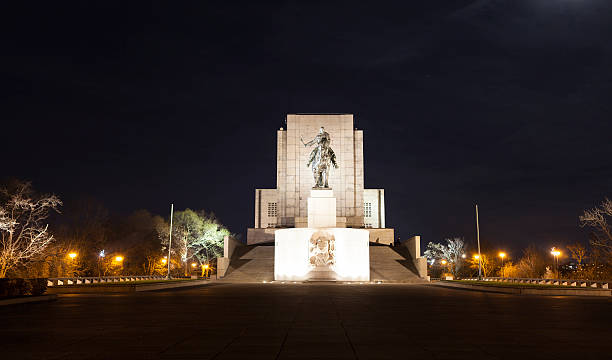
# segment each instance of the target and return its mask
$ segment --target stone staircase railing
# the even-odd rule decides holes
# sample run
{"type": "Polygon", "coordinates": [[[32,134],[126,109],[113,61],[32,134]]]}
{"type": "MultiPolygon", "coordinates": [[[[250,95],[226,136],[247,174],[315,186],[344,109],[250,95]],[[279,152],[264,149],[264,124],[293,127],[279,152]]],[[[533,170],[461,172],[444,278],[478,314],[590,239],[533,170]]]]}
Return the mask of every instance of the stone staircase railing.
{"type": "Polygon", "coordinates": [[[127,282],[139,281],[146,280],[160,280],[165,279],[165,276],[155,275],[146,275],[140,276],[137,275],[133,276],[113,276],[91,277],[71,277],[49,278],[47,281],[47,286],[49,287],[71,285],[86,285],[102,283],[127,282]]]}
{"type": "MultiPolygon", "coordinates": [[[[479,280],[482,281],[487,281],[504,282],[524,284],[554,285],[573,287],[585,287],[605,289],[609,289],[612,281],[608,280],[586,280],[564,279],[552,279],[530,278],[518,278],[496,277],[484,277],[479,280]]],[[[469,280],[478,281],[478,278],[470,278],[461,280],[469,280]]]]}

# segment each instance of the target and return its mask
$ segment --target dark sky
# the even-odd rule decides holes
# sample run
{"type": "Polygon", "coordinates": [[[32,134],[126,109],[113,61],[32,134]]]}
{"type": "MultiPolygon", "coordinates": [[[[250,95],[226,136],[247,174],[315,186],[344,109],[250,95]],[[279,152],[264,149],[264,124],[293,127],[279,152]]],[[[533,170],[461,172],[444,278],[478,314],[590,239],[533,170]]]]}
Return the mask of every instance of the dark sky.
{"type": "Polygon", "coordinates": [[[582,209],[596,205],[612,192],[612,2],[608,0],[455,0],[451,1],[345,2],[178,1],[161,3],[114,1],[24,3],[22,8],[2,6],[1,81],[2,175],[31,179],[37,189],[56,193],[67,201],[86,194],[102,200],[115,214],[143,208],[165,215],[171,201],[177,207],[213,210],[234,233],[253,225],[254,188],[275,188],[276,130],[284,124],[285,113],[312,112],[354,113],[357,128],[364,129],[365,187],[386,189],[387,222],[402,238],[421,233],[424,243],[454,236],[475,237],[473,206],[478,202],[481,212],[481,237],[494,248],[517,249],[532,242],[544,247],[587,239],[576,219],[582,209]]]}

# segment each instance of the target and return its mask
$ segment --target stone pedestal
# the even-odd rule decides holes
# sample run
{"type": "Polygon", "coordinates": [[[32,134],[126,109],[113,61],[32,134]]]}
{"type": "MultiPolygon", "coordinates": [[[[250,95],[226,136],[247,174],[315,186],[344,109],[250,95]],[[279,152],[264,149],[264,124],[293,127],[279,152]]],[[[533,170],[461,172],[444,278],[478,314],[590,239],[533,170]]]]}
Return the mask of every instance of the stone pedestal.
{"type": "MultiPolygon", "coordinates": [[[[365,281],[370,281],[369,238],[368,230],[361,229],[339,228],[314,229],[309,228],[278,229],[275,234],[275,266],[274,271],[276,280],[298,281],[311,280],[365,281]],[[323,237],[333,241],[333,248],[330,253],[334,259],[329,265],[317,265],[317,259],[313,259],[313,255],[316,256],[316,242],[323,237]]],[[[326,243],[323,252],[330,250],[326,243]]]]}
{"type": "Polygon", "coordinates": [[[333,190],[329,189],[311,189],[311,195],[308,199],[308,228],[332,228],[336,227],[336,199],[333,194],[333,190]]]}
{"type": "Polygon", "coordinates": [[[370,274],[369,259],[369,231],[362,229],[336,228],[336,200],[331,189],[313,189],[308,200],[308,228],[279,229],[275,233],[275,280],[301,281],[308,280],[320,281],[325,280],[356,281],[369,281],[370,274]]]}

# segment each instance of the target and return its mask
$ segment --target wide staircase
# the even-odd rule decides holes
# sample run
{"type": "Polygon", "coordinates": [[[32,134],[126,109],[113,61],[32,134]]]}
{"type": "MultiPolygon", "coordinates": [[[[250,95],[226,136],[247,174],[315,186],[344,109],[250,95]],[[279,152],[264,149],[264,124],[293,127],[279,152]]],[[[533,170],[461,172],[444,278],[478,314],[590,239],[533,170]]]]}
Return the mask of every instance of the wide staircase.
{"type": "Polygon", "coordinates": [[[237,248],[231,258],[229,267],[223,280],[230,282],[253,282],[274,281],[274,246],[258,245],[251,245],[237,248]]]}
{"type": "MultiPolygon", "coordinates": [[[[274,245],[251,245],[242,247],[236,249],[230,261],[230,264],[223,281],[241,283],[270,281],[274,280],[274,245]]],[[[382,245],[370,244],[369,250],[370,254],[370,281],[376,281],[406,283],[423,283],[427,282],[417,276],[415,267],[408,251],[402,247],[393,247],[382,245]]]]}
{"type": "Polygon", "coordinates": [[[426,280],[420,278],[417,274],[416,268],[410,255],[407,249],[401,246],[394,247],[381,245],[370,244],[369,250],[370,256],[370,280],[375,281],[409,283],[426,283],[426,280]]]}

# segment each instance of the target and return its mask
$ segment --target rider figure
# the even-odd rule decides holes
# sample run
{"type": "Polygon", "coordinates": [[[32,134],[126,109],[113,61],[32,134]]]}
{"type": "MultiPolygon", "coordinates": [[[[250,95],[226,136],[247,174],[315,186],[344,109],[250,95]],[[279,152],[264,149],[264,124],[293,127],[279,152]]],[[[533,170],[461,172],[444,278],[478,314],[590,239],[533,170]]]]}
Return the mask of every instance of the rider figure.
{"type": "Polygon", "coordinates": [[[330,146],[331,140],[330,136],[322,126],[314,139],[306,143],[301,139],[304,146],[311,146],[316,143],[315,147],[311,152],[307,166],[307,167],[312,165],[312,169],[315,182],[314,188],[329,188],[328,183],[328,179],[330,164],[337,168],[336,157],[330,146]]]}

